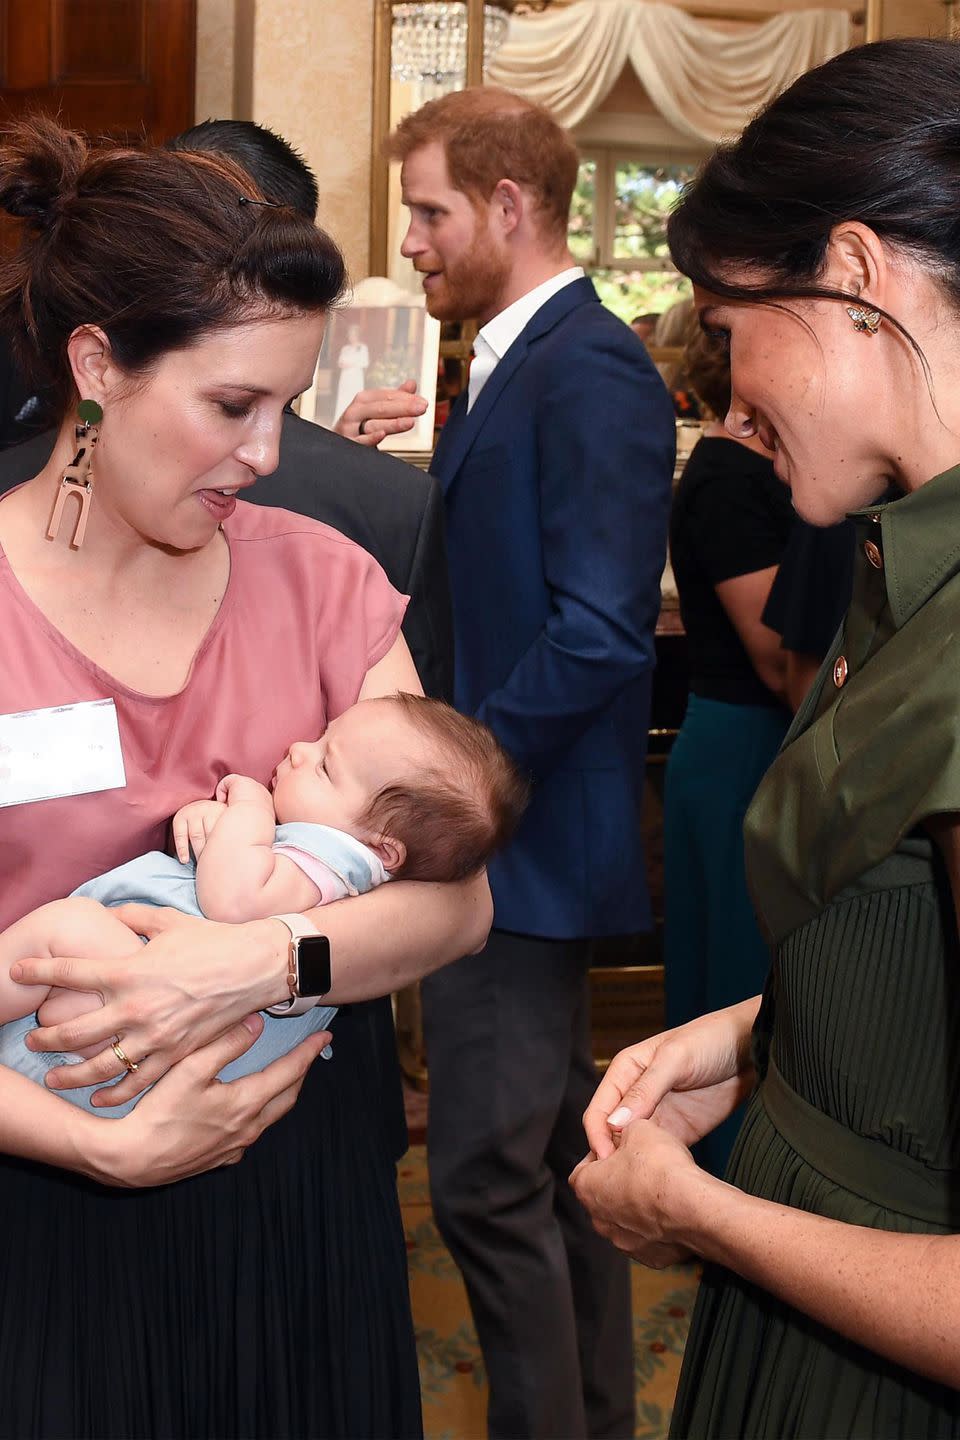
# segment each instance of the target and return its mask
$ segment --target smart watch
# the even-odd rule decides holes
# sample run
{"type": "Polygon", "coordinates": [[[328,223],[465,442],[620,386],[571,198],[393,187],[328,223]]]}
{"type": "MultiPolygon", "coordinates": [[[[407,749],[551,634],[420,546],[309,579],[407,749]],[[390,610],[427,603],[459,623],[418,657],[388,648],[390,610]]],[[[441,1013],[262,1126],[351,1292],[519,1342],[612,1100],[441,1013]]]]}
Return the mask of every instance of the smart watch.
{"type": "Polygon", "coordinates": [[[282,922],[290,931],[290,939],[287,981],[291,992],[290,999],[266,1007],[266,1013],[275,1017],[290,1017],[304,1014],[314,1007],[319,999],[326,995],[331,986],[331,961],[329,940],[318,931],[315,925],[300,914],[283,914],[270,917],[282,922]]]}

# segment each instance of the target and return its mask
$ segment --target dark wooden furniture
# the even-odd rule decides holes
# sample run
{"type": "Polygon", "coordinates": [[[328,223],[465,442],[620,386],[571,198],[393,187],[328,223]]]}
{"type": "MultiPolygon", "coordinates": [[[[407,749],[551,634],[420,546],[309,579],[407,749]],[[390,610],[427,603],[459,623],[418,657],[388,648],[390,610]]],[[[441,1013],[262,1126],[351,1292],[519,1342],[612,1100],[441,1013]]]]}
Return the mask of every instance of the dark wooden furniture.
{"type": "Polygon", "coordinates": [[[196,44],[196,0],[0,0],[0,101],[5,119],[40,110],[59,115],[65,124],[95,135],[107,134],[120,139],[162,142],[194,123],[196,44]]]}

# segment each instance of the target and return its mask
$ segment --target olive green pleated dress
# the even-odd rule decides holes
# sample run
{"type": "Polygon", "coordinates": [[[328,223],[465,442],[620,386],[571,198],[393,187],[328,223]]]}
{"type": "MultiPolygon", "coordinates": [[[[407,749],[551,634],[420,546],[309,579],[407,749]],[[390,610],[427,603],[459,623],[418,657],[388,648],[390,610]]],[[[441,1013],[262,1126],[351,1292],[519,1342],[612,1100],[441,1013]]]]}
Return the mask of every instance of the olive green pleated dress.
{"type": "MultiPolygon", "coordinates": [[[[775,956],[754,1036],[760,1080],[732,1156],[726,1179],[752,1194],[856,1225],[906,1232],[960,1232],[960,948],[948,877],[923,825],[929,817],[960,810],[960,465],[912,494],[857,515],[859,554],[853,602],[844,627],[748,814],[745,831],[750,888],[775,956]]],[[[684,1360],[671,1433],[680,1440],[805,1437],[809,1440],[930,1440],[960,1436],[960,1391],[930,1382],[842,1338],[721,1267],[706,1267],[684,1360]]]]}

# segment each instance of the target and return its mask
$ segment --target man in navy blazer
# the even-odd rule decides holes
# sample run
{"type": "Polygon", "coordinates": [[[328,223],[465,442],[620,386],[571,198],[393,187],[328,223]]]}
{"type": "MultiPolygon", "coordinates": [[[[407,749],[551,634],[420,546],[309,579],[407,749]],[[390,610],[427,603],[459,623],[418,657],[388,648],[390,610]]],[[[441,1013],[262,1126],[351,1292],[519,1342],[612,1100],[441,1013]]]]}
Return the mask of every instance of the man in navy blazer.
{"type": "Polygon", "coordinates": [[[501,1437],[632,1436],[634,1411],[628,1262],[595,1234],[566,1183],[585,1146],[580,1118],[596,1084],[590,1046],[587,976],[592,938],[641,931],[650,925],[640,830],[640,803],[676,429],[669,399],[638,338],[603,306],[566,249],[567,218],[578,167],[576,147],[545,110],[504,91],[484,87],[441,97],[401,123],[387,148],[402,164],[403,198],[411,219],[402,250],[422,275],[427,307],[436,318],[480,321],[469,383],[443,431],[431,469],[444,488],[454,613],[456,706],[486,722],[535,783],[532,804],[513,843],[490,866],[496,920],[487,948],[423,982],[422,993],[430,1079],[429,1151],[433,1202],[439,1226],[464,1274],[490,1382],[488,1433],[501,1437]]]}

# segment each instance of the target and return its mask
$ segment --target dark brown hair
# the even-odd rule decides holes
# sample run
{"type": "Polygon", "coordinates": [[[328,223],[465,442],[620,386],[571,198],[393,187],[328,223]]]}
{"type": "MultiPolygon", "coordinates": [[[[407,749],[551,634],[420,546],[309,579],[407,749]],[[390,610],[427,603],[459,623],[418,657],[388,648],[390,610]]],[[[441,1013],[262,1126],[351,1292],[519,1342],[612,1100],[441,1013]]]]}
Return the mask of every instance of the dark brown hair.
{"type": "Polygon", "coordinates": [[[402,120],[384,144],[385,153],[389,159],[402,161],[413,152],[438,140],[444,147],[452,186],[471,197],[488,203],[499,181],[507,178],[529,190],[534,197],[544,233],[559,242],[566,242],[571,199],[578,175],[579,157],[575,143],[545,107],[500,88],[483,86],[450,93],[431,101],[402,120]]]}
{"type": "Polygon", "coordinates": [[[400,706],[404,717],[439,747],[444,767],[422,773],[415,784],[391,784],[377,793],[360,822],[363,827],[404,842],[407,858],[395,874],[404,878],[440,882],[460,880],[480,870],[492,855],[512,837],[529,800],[529,785],[487,727],[438,700],[402,693],[389,699],[400,706]]]}
{"type": "MultiPolygon", "coordinates": [[[[685,192],[667,227],[671,254],[678,268],[698,285],[721,296],[751,302],[810,297],[848,301],[853,297],[819,284],[833,227],[843,221],[861,221],[888,243],[914,255],[938,274],[951,298],[960,302],[960,48],[955,41],[915,38],[882,41],[853,48],[803,75],[749,123],[737,141],[717,147],[685,192]],[[734,282],[729,271],[742,272],[734,282]]],[[[886,316],[905,335],[897,318],[886,316]]]]}
{"type": "Polygon", "coordinates": [[[316,177],[297,150],[270,128],[249,120],[229,119],[208,119],[182,132],[166,143],[166,149],[177,151],[214,151],[230,157],[253,179],[267,199],[291,206],[313,223],[319,203],[319,192],[316,177]]]}
{"type": "Polygon", "coordinates": [[[220,154],[98,146],[40,114],[8,127],[0,144],[0,208],[24,221],[18,251],[0,265],[0,325],[9,331],[18,363],[30,385],[49,388],[52,402],[62,416],[76,397],[66,349],[71,333],[84,324],[98,325],[107,334],[116,362],[131,376],[143,375],[164,352],[188,347],[206,334],[244,321],[328,309],[340,295],[346,281],[343,259],[334,241],[291,207],[249,203],[265,199],[250,178],[237,164],[220,154]]]}

